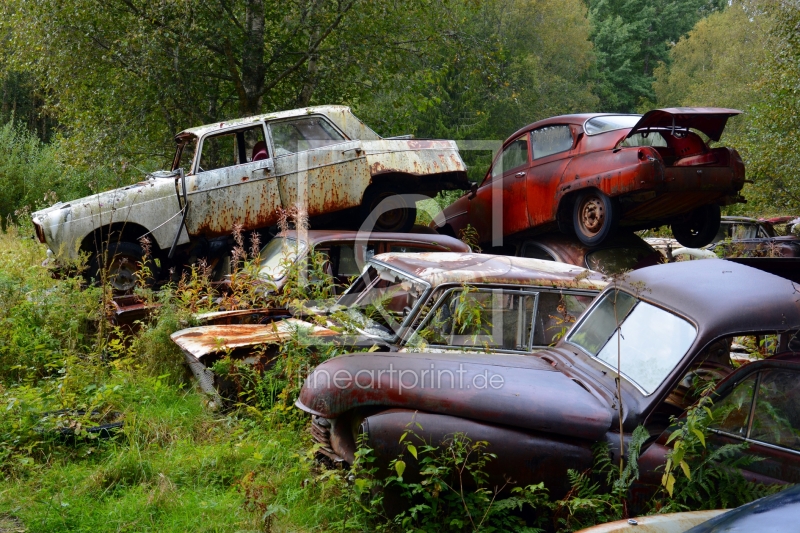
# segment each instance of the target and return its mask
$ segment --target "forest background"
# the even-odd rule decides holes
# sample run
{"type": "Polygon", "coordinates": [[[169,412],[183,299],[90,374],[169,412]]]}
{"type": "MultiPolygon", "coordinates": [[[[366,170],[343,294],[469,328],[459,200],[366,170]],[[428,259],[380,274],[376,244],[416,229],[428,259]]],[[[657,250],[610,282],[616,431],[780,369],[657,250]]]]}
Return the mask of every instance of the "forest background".
{"type": "MultiPolygon", "coordinates": [[[[757,214],[794,213],[800,210],[799,154],[794,139],[800,122],[800,5],[796,0],[299,0],[286,1],[262,0],[108,0],[0,0],[0,213],[1,217],[140,180],[148,172],[167,167],[173,154],[173,134],[188,127],[259,113],[318,104],[345,104],[383,136],[411,133],[419,137],[502,140],[523,125],[554,115],[579,111],[638,112],[664,106],[717,106],[741,109],[745,114],[732,120],[722,142],[740,150],[748,168],[747,205],[735,207],[737,213],[757,214]]],[[[474,181],[481,178],[490,160],[490,153],[464,152],[474,181]]]]}

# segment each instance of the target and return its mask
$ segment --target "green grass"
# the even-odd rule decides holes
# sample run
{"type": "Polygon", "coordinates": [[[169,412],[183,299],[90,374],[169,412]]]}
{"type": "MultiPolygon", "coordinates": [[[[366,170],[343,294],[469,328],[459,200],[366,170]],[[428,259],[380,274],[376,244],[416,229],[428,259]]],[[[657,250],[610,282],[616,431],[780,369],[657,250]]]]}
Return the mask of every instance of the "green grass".
{"type": "Polygon", "coordinates": [[[327,531],[342,521],[345,482],[339,473],[322,472],[313,462],[313,449],[305,418],[300,412],[276,413],[245,407],[226,413],[211,411],[181,365],[182,355],[167,337],[186,316],[185,310],[168,305],[156,323],[147,326],[125,345],[113,344],[113,332],[99,329],[100,291],[80,291],[73,280],[53,280],[39,265],[44,258],[44,248],[26,237],[27,229],[11,226],[0,238],[0,413],[0,520],[20,520],[29,532],[87,531],[327,531]],[[111,440],[79,438],[73,443],[42,430],[41,413],[64,408],[115,410],[124,413],[125,428],[111,440]],[[119,356],[109,362],[108,353],[119,356]]]}

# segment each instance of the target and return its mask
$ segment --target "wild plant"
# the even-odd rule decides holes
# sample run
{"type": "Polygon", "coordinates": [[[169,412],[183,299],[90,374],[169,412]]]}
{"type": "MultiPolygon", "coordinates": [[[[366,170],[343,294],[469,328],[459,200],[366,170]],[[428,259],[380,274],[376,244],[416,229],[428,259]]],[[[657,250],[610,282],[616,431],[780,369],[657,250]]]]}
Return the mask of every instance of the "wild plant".
{"type": "Polygon", "coordinates": [[[740,470],[762,459],[744,453],[748,447],[748,443],[726,444],[716,448],[707,448],[706,438],[709,433],[708,427],[714,416],[712,409],[713,402],[710,396],[706,396],[687,410],[684,417],[675,422],[675,428],[668,437],[667,444],[672,444],[663,473],[661,491],[652,499],[651,506],[654,510],[662,513],[735,507],[777,491],[780,487],[758,484],[745,480],[740,470]]]}

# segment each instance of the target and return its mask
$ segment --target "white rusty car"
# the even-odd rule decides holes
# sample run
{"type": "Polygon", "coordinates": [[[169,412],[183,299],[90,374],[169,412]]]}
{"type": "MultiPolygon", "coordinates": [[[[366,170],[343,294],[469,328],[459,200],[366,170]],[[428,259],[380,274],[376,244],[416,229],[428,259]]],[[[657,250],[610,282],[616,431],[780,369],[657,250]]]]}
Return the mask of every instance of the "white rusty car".
{"type": "Polygon", "coordinates": [[[413,195],[431,196],[442,190],[469,188],[465,167],[454,141],[380,137],[344,106],[319,106],[262,115],[188,129],[176,135],[177,149],[170,172],[155,173],[143,182],[69,202],[61,202],[32,214],[37,237],[54,253],[76,258],[80,250],[90,254],[90,275],[96,277],[101,265],[107,265],[112,286],[123,291],[134,286],[134,273],[143,254],[138,238],[147,235],[162,266],[178,251],[186,258],[204,254],[213,238],[230,235],[237,224],[245,231],[268,227],[277,223],[280,209],[301,205],[314,225],[347,226],[364,222],[371,213],[374,228],[381,231],[408,231],[414,223],[416,212],[413,195]],[[193,252],[187,252],[188,244],[195,244],[193,252]]]}

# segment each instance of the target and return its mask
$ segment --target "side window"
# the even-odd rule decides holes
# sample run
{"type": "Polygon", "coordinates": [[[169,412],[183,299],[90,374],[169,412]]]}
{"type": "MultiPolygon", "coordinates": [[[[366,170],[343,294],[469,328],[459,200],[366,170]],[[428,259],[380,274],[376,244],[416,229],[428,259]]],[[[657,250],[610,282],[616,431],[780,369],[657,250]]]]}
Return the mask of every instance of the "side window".
{"type": "Polygon", "coordinates": [[[766,370],[761,373],[761,379],[758,386],[758,391],[750,435],[751,439],[800,451],[800,376],[796,372],[781,370],[766,370]]]}
{"type": "Polygon", "coordinates": [[[263,127],[259,124],[253,127],[232,132],[206,137],[202,145],[202,153],[200,158],[198,172],[204,172],[251,162],[269,158],[265,140],[263,127]]]}
{"type": "Polygon", "coordinates": [[[531,132],[531,140],[533,156],[534,160],[571,149],[573,144],[573,135],[568,125],[556,125],[540,128],[531,132]]]}
{"type": "Polygon", "coordinates": [[[332,245],[328,253],[332,264],[333,274],[335,277],[347,279],[362,274],[359,265],[359,260],[363,261],[367,261],[374,255],[375,249],[374,244],[367,244],[365,250],[363,244],[357,245],[352,242],[332,245]],[[361,248],[361,250],[357,249],[357,246],[361,248]]]}
{"type": "Polygon", "coordinates": [[[508,171],[520,167],[527,165],[528,161],[528,136],[524,135],[511,143],[507,146],[496,160],[492,168],[492,179],[498,178],[508,171]]]}
{"type": "Polygon", "coordinates": [[[531,243],[525,243],[523,247],[521,255],[522,257],[538,259],[551,261],[555,261],[555,258],[548,252],[541,247],[535,244],[531,243]]]}
{"type": "Polygon", "coordinates": [[[565,294],[541,292],[539,296],[539,300],[536,313],[533,346],[549,346],[555,344],[571,327],[575,323],[576,319],[589,305],[593,301],[593,296],[574,294],[565,294]]]}
{"type": "Polygon", "coordinates": [[[347,140],[339,132],[324,119],[320,117],[305,117],[302,118],[271,123],[270,128],[275,149],[275,156],[281,156],[339,143],[347,140]]]}
{"type": "Polygon", "coordinates": [[[465,287],[448,292],[441,303],[426,322],[420,334],[429,344],[458,347],[515,350],[528,351],[536,293],[523,293],[515,290],[493,289],[479,289],[465,287]]]}
{"type": "Polygon", "coordinates": [[[749,416],[751,409],[757,374],[752,374],[741,383],[737,385],[729,395],[715,404],[712,409],[713,417],[710,427],[734,436],[746,437],[749,416]]]}

